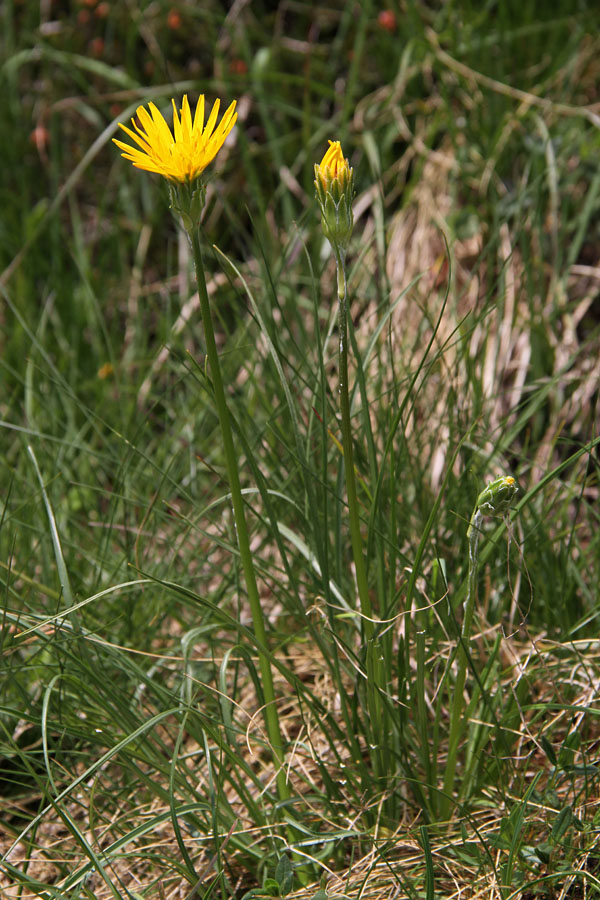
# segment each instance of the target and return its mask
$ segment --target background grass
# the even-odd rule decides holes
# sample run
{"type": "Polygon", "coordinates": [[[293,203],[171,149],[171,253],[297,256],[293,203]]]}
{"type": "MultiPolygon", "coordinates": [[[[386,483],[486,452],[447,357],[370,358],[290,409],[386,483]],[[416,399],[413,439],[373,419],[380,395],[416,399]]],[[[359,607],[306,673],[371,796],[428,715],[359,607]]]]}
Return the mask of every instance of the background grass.
{"type": "Polygon", "coordinates": [[[587,2],[350,4],[268,3],[13,3],[3,4],[2,119],[0,182],[1,472],[2,696],[0,713],[1,887],[3,898],[241,897],[246,891],[309,896],[594,896],[598,895],[597,642],[599,589],[598,460],[600,124],[598,12],[587,2]],[[209,285],[238,446],[287,752],[293,801],[281,808],[262,724],[262,692],[238,557],[187,243],[169,213],[166,186],[122,161],[109,139],[150,98],[164,109],[184,93],[239,100],[239,123],[212,168],[204,224],[209,285]],[[362,647],[354,592],[338,420],[334,266],[314,202],[313,170],[331,138],[340,139],[356,174],[355,235],[349,253],[356,466],[378,640],[362,647]],[[482,539],[476,636],[469,651],[468,714],[448,824],[441,795],[458,632],[468,579],[467,526],[478,492],[496,473],[513,474],[522,488],[511,526],[491,520],[482,539]]]}

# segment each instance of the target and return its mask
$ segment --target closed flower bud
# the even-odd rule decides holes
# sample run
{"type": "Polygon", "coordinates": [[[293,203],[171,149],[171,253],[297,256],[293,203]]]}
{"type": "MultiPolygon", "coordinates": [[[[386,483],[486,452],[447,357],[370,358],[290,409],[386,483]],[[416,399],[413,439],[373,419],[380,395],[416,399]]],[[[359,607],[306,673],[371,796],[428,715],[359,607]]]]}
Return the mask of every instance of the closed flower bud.
{"type": "Polygon", "coordinates": [[[316,195],[321,211],[323,232],[336,251],[346,253],[353,227],[353,217],[352,202],[354,194],[353,181],[353,170],[349,166],[348,160],[343,157],[340,141],[329,141],[330,145],[320,164],[315,166],[315,181],[316,195]]]}
{"type": "Polygon", "coordinates": [[[504,515],[512,505],[519,489],[515,479],[511,476],[499,476],[490,482],[484,490],[479,494],[476,505],[478,510],[485,515],[500,516],[504,515]]]}

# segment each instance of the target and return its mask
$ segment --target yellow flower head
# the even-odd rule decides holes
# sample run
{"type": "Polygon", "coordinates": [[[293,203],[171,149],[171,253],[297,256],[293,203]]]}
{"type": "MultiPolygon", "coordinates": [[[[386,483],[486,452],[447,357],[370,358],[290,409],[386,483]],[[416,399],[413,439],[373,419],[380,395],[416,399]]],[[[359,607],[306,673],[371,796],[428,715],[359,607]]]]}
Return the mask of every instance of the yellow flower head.
{"type": "Polygon", "coordinates": [[[205,95],[199,97],[193,120],[186,94],[183,99],[179,116],[173,99],[173,134],[160,111],[151,101],[148,105],[149,112],[141,105],[136,112],[140,125],[132,118],[133,130],[120,123],[120,127],[138,146],[137,148],[113,138],[114,143],[124,151],[122,156],[132,162],[135,167],[162,175],[171,182],[193,182],[213,160],[223,145],[237,119],[236,102],[232,102],[221,119],[219,125],[215,128],[221,100],[216,99],[205,126],[204,119],[205,95]]]}
{"type": "Polygon", "coordinates": [[[331,181],[340,177],[344,177],[350,171],[348,162],[343,155],[340,141],[333,141],[329,140],[329,146],[321,162],[317,167],[317,173],[325,189],[331,181]]]}

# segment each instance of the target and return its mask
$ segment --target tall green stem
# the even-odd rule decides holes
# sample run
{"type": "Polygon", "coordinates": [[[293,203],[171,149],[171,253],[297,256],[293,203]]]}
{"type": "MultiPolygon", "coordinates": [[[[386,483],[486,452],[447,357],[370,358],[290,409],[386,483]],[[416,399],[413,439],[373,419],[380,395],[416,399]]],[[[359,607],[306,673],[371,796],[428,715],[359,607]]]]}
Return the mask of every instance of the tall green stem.
{"type": "Polygon", "coordinates": [[[272,749],[277,772],[276,779],[278,794],[281,801],[289,800],[290,792],[285,775],[283,746],[275,697],[271,665],[266,652],[267,642],[263,612],[258,591],[255,571],[250,547],[236,454],[234,446],[231,424],[222,378],[205,278],[199,228],[193,227],[188,230],[192,247],[206,343],[206,347],[216,406],[220,423],[230,491],[232,500],[239,552],[244,574],[257,644],[258,658],[265,703],[264,716],[267,733],[272,749]]]}
{"type": "Polygon", "coordinates": [[[375,638],[375,633],[361,530],[353,453],[349,391],[348,358],[347,283],[345,267],[345,252],[334,245],[336,255],[339,310],[338,324],[339,338],[339,388],[343,454],[351,541],[361,615],[362,633],[365,645],[366,691],[366,702],[369,719],[372,773],[369,779],[371,789],[373,780],[379,785],[389,770],[389,760],[386,756],[389,728],[386,705],[382,700],[381,690],[385,682],[382,650],[379,639],[375,638]]]}
{"type": "Polygon", "coordinates": [[[371,639],[374,629],[371,603],[368,590],[368,584],[360,525],[359,507],[357,497],[351,426],[348,375],[348,335],[347,312],[347,291],[345,265],[345,255],[334,247],[336,254],[339,309],[338,329],[339,333],[339,387],[343,452],[351,541],[362,620],[363,633],[366,639],[371,639]]]}
{"type": "Polygon", "coordinates": [[[455,780],[456,763],[460,739],[463,732],[463,711],[464,699],[463,694],[465,685],[468,660],[468,644],[472,627],[476,595],[476,582],[478,559],[478,544],[483,514],[477,505],[473,512],[468,530],[469,550],[468,591],[464,607],[464,616],[461,632],[457,675],[455,684],[450,723],[449,747],[444,779],[442,806],[442,818],[446,818],[449,814],[455,780]]]}
{"type": "Polygon", "coordinates": [[[469,658],[469,644],[475,606],[477,587],[478,547],[483,515],[498,516],[506,516],[517,494],[519,489],[514,477],[500,475],[491,481],[480,493],[473,511],[467,533],[469,548],[468,592],[464,607],[464,615],[458,651],[458,666],[451,712],[448,754],[446,765],[441,806],[442,819],[448,818],[453,797],[456,763],[460,739],[465,731],[463,719],[464,700],[463,695],[469,658]]]}

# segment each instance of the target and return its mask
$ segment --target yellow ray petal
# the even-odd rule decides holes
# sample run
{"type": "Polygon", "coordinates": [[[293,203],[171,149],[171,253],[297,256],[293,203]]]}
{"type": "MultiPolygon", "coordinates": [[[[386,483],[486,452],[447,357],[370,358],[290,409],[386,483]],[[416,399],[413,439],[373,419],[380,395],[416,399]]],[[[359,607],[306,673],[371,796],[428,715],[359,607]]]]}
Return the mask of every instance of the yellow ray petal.
{"type": "Polygon", "coordinates": [[[205,101],[204,95],[201,95],[198,101],[195,112],[193,126],[192,130],[195,137],[197,132],[201,134],[203,130],[205,101]]]}
{"type": "Polygon", "coordinates": [[[203,137],[208,140],[214,128],[218,114],[220,105],[220,100],[217,98],[214,103],[208,120],[205,127],[203,131],[203,137]]]}

